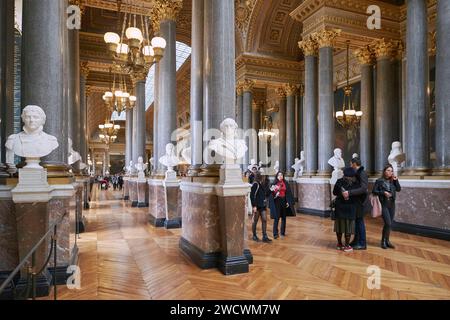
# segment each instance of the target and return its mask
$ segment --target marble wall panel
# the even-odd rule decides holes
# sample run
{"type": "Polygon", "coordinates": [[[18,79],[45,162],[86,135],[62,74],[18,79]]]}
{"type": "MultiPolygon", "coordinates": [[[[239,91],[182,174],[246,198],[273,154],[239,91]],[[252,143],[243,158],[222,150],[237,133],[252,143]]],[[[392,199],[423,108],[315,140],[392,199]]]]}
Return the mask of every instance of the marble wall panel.
{"type": "Polygon", "coordinates": [[[12,200],[0,200],[0,271],[11,271],[17,266],[19,262],[19,258],[17,236],[16,218],[15,209],[15,205],[12,200]]]}
{"type": "Polygon", "coordinates": [[[297,186],[298,208],[303,208],[324,211],[330,210],[331,192],[330,183],[298,183],[297,186]]]}

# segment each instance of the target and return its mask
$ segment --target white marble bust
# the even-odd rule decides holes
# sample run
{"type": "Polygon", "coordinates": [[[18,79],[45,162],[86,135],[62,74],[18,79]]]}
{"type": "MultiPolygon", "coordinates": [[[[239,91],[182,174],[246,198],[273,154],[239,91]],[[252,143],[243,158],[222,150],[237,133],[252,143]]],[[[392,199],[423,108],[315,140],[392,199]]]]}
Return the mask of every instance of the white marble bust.
{"type": "Polygon", "coordinates": [[[30,160],[37,164],[40,158],[48,155],[59,146],[57,138],[42,131],[46,120],[46,116],[44,111],[38,106],[32,105],[28,105],[23,110],[21,117],[24,124],[23,131],[9,136],[5,145],[7,152],[7,162],[14,163],[14,154],[28,159],[27,163],[30,164],[30,160]]]}
{"type": "Polygon", "coordinates": [[[298,158],[295,159],[295,162],[293,166],[292,167],[294,170],[294,178],[298,178],[303,175],[304,165],[305,164],[304,151],[301,151],[300,159],[298,158]]]}
{"type": "Polygon", "coordinates": [[[337,180],[343,177],[343,170],[342,170],[345,166],[345,162],[342,158],[342,151],[340,148],[336,148],[335,150],[334,148],[334,155],[328,160],[328,164],[332,166],[334,169],[332,173],[331,181],[330,182],[331,184],[335,184],[337,180]]]}
{"type": "Polygon", "coordinates": [[[248,149],[246,145],[245,140],[237,138],[237,132],[238,126],[236,122],[230,118],[226,118],[220,125],[220,129],[222,133],[222,137],[217,139],[211,140],[208,145],[209,149],[214,151],[225,159],[225,163],[230,164],[235,164],[237,160],[241,159],[245,154],[248,149]]]}
{"type": "Polygon", "coordinates": [[[278,159],[275,163],[274,168],[275,173],[278,173],[279,171],[279,162],[278,159]]]}
{"type": "Polygon", "coordinates": [[[395,177],[396,176],[398,176],[398,173],[405,160],[405,153],[403,153],[401,143],[402,142],[396,141],[394,143],[393,141],[391,151],[388,157],[388,163],[392,165],[395,177]]]}
{"type": "Polygon", "coordinates": [[[175,147],[172,143],[168,143],[166,146],[166,154],[159,159],[159,162],[163,165],[167,167],[167,171],[170,172],[174,172],[173,167],[177,166],[180,162],[180,161],[175,152],[175,147]]]}
{"type": "Polygon", "coordinates": [[[258,165],[258,169],[260,173],[260,174],[264,175],[265,172],[263,168],[263,162],[261,161],[259,161],[258,165]]]}
{"type": "Polygon", "coordinates": [[[78,152],[73,149],[73,143],[71,138],[68,138],[68,163],[71,165],[80,160],[81,160],[81,156],[78,152]]]}
{"type": "Polygon", "coordinates": [[[130,176],[133,174],[134,170],[134,165],[132,160],[130,160],[129,164],[126,168],[126,174],[130,176]]]}
{"type": "Polygon", "coordinates": [[[251,159],[250,162],[250,163],[247,168],[250,172],[251,171],[253,167],[258,167],[257,163],[256,163],[255,159],[251,159]]]}
{"type": "Polygon", "coordinates": [[[141,157],[138,157],[138,162],[135,166],[136,171],[137,169],[138,175],[138,180],[145,180],[145,173],[144,171],[146,170],[147,166],[143,161],[143,157],[139,156],[141,157]]]}
{"type": "Polygon", "coordinates": [[[358,153],[353,153],[352,155],[352,159],[356,158],[360,158],[359,157],[358,153]]]}

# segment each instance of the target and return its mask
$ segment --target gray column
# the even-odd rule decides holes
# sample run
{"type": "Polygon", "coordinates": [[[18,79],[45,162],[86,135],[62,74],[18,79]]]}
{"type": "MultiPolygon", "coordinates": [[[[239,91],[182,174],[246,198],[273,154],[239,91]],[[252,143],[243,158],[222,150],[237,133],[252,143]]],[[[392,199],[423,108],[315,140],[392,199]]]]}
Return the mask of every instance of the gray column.
{"type": "Polygon", "coordinates": [[[427,9],[425,1],[421,0],[409,0],[407,3],[407,35],[406,39],[407,55],[407,71],[406,115],[405,139],[407,140],[405,149],[406,159],[406,169],[411,174],[413,170],[420,174],[429,169],[429,156],[430,152],[429,147],[428,129],[429,125],[429,111],[427,105],[428,65],[428,54],[427,9]]]}
{"type": "MultiPolygon", "coordinates": [[[[226,118],[230,118],[235,119],[235,33],[230,31],[230,26],[234,26],[234,2],[229,0],[211,0],[204,3],[204,66],[204,84],[203,91],[204,95],[203,124],[204,130],[211,128],[219,129],[222,121],[226,118]]],[[[209,175],[207,168],[201,175],[209,175]]],[[[213,175],[217,175],[219,170],[213,170],[213,175]]]]}
{"type": "Polygon", "coordinates": [[[67,164],[67,143],[68,139],[67,122],[67,102],[65,98],[65,74],[64,55],[67,50],[64,46],[64,40],[67,34],[66,17],[67,1],[43,0],[39,1],[31,0],[23,0],[23,27],[22,70],[22,106],[32,104],[41,106],[46,114],[46,123],[44,127],[45,132],[57,137],[60,146],[44,159],[48,163],[67,164]]]}
{"type": "Polygon", "coordinates": [[[450,58],[450,1],[438,1],[437,8],[437,24],[436,26],[437,36],[436,67],[436,145],[436,163],[435,167],[436,174],[450,174],[450,64],[449,66],[450,58]]]}
{"type": "Polygon", "coordinates": [[[158,130],[159,123],[158,119],[159,109],[159,74],[160,67],[159,69],[159,64],[155,64],[154,87],[154,102],[153,107],[154,105],[153,116],[153,149],[154,165],[152,175],[157,173],[157,172],[161,166],[159,162],[158,138],[159,128],[158,130]]]}
{"type": "Polygon", "coordinates": [[[82,160],[82,162],[87,163],[88,146],[87,127],[87,98],[89,90],[86,85],[88,73],[89,73],[89,69],[86,63],[82,63],[80,70],[80,150],[79,150],[82,160]]]}
{"type": "Polygon", "coordinates": [[[286,171],[286,162],[287,157],[286,150],[287,152],[286,143],[286,110],[287,101],[286,98],[286,93],[283,88],[278,88],[277,93],[280,99],[279,106],[279,122],[278,126],[279,130],[279,139],[278,137],[279,145],[279,169],[282,173],[286,171]]]}
{"type": "Polygon", "coordinates": [[[238,83],[236,93],[237,91],[237,104],[236,117],[236,121],[239,127],[239,128],[243,128],[243,116],[244,112],[243,105],[243,89],[242,85],[239,84],[238,83]]]}
{"type": "Polygon", "coordinates": [[[296,146],[295,119],[295,110],[296,96],[297,88],[293,85],[287,85],[286,88],[287,97],[286,100],[286,119],[285,123],[286,129],[286,173],[288,176],[292,176],[294,171],[291,166],[293,165],[296,156],[296,152],[295,148],[296,146]]]}
{"type": "MultiPolygon", "coordinates": [[[[172,142],[171,137],[172,133],[175,131],[176,127],[177,101],[176,78],[176,22],[173,20],[162,20],[160,24],[160,36],[166,40],[167,44],[164,54],[164,56],[159,63],[159,99],[158,106],[162,112],[158,112],[158,159],[162,157],[165,153],[165,145],[172,142]]],[[[158,173],[160,174],[164,174],[164,172],[160,166],[158,173]]]]}
{"type": "Polygon", "coordinates": [[[190,175],[194,175],[198,174],[198,170],[203,162],[203,131],[202,127],[203,117],[203,49],[204,31],[203,27],[204,23],[204,0],[192,0],[192,39],[191,43],[192,47],[191,60],[191,89],[190,93],[191,137],[191,162],[190,175]]]}
{"type": "Polygon", "coordinates": [[[133,141],[132,136],[133,138],[133,109],[127,109],[126,111],[125,136],[125,166],[126,168],[129,164],[132,159],[133,161],[133,141]]]}
{"type": "Polygon", "coordinates": [[[14,100],[13,96],[14,80],[14,0],[5,0],[0,2],[0,129],[0,177],[7,176],[5,163],[6,161],[5,142],[9,135],[14,133],[14,100]]]}
{"type": "Polygon", "coordinates": [[[373,87],[373,65],[370,63],[365,63],[361,65],[361,94],[360,98],[361,100],[360,104],[363,115],[361,119],[360,142],[360,151],[359,151],[362,164],[367,172],[370,173],[374,172],[373,136],[374,130],[373,122],[374,124],[373,87]]]}
{"type": "Polygon", "coordinates": [[[317,93],[318,95],[317,80],[317,57],[313,55],[307,55],[305,58],[305,89],[304,122],[304,146],[306,167],[305,174],[308,175],[316,174],[318,166],[317,162],[318,158],[317,150],[318,146],[318,133],[317,124],[318,108],[317,104],[318,100],[317,93]]]}
{"type": "Polygon", "coordinates": [[[253,151],[252,158],[254,158],[258,163],[259,159],[259,143],[258,134],[260,128],[261,130],[262,116],[262,112],[263,104],[260,102],[262,101],[258,101],[253,103],[252,114],[252,128],[255,130],[253,131],[256,136],[254,137],[254,141],[255,145],[253,151]]]}
{"type": "Polygon", "coordinates": [[[145,114],[145,76],[140,74],[139,78],[134,80],[135,93],[137,98],[134,109],[133,120],[133,131],[135,134],[133,137],[133,145],[132,149],[133,155],[133,162],[137,163],[139,157],[143,157],[145,163],[146,159],[146,154],[145,150],[146,142],[145,114]]]}
{"type": "Polygon", "coordinates": [[[318,123],[318,141],[320,142],[318,145],[318,173],[321,175],[329,175],[332,169],[328,162],[329,159],[333,152],[335,146],[334,139],[334,123],[333,112],[334,108],[333,104],[334,100],[333,91],[333,48],[328,46],[319,49],[319,100],[318,123]]]}
{"type": "Polygon", "coordinates": [[[300,154],[304,147],[303,140],[303,108],[304,88],[302,84],[298,93],[296,96],[295,118],[295,122],[296,142],[296,157],[300,157],[300,154]]]}
{"type": "MultiPolygon", "coordinates": [[[[80,122],[80,63],[79,30],[68,30],[68,77],[69,111],[68,115],[69,119],[68,123],[69,129],[69,136],[72,140],[72,144],[73,150],[80,152],[81,129],[80,122]]],[[[76,167],[80,164],[75,164],[76,167]]]]}
{"type": "Polygon", "coordinates": [[[250,81],[244,86],[243,95],[243,125],[242,129],[246,135],[245,139],[248,147],[248,150],[245,155],[243,161],[243,167],[245,171],[249,165],[251,159],[254,155],[254,149],[255,147],[252,142],[251,129],[253,129],[252,122],[252,106],[253,98],[252,89],[253,85],[250,81]]]}
{"type": "Polygon", "coordinates": [[[395,85],[396,86],[393,67],[390,55],[377,56],[377,82],[375,124],[375,170],[379,172],[382,171],[383,167],[388,163],[387,159],[391,149],[391,145],[393,141],[394,133],[394,114],[395,116],[394,107],[396,103],[395,85]]]}

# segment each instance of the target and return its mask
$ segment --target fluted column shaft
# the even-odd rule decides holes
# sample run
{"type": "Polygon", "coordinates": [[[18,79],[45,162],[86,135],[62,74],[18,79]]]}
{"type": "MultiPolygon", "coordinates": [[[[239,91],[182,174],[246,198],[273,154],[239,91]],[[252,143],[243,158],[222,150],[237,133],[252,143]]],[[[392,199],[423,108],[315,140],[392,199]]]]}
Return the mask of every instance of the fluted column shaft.
{"type": "Polygon", "coordinates": [[[317,70],[317,57],[313,55],[309,55],[305,57],[305,88],[304,123],[304,141],[305,161],[306,167],[305,174],[316,174],[318,167],[318,131],[317,124],[318,108],[317,101],[318,103],[317,70]]]}
{"type": "Polygon", "coordinates": [[[133,113],[134,115],[133,109],[127,109],[126,111],[125,134],[125,166],[126,168],[129,164],[132,159],[133,161],[133,113]]]}
{"type": "Polygon", "coordinates": [[[407,58],[406,65],[407,65],[406,110],[405,136],[406,142],[405,150],[406,158],[406,170],[411,171],[415,171],[419,174],[429,169],[429,113],[427,101],[428,71],[428,37],[427,26],[428,26],[426,1],[421,0],[409,0],[407,3],[407,58]]]}
{"type": "Polygon", "coordinates": [[[250,163],[250,161],[254,155],[254,149],[255,147],[253,143],[251,133],[251,129],[253,129],[252,122],[252,105],[253,99],[252,88],[253,87],[249,86],[244,88],[243,97],[243,129],[246,134],[245,138],[247,142],[249,148],[244,158],[243,164],[244,166],[244,171],[250,163]]]}
{"type": "Polygon", "coordinates": [[[282,172],[286,172],[286,162],[287,157],[286,150],[287,150],[286,145],[286,121],[287,117],[286,112],[287,112],[286,108],[287,104],[286,94],[283,88],[279,88],[277,93],[280,99],[279,106],[279,163],[279,170],[282,172]]]}
{"type": "Polygon", "coordinates": [[[299,156],[304,147],[303,142],[304,135],[303,134],[303,108],[304,88],[302,84],[298,93],[296,96],[295,120],[296,144],[296,149],[295,147],[296,152],[295,152],[297,157],[299,156]]]}
{"type": "Polygon", "coordinates": [[[67,33],[66,18],[67,1],[41,0],[42,1],[23,0],[23,23],[22,74],[22,106],[32,104],[41,106],[46,114],[46,123],[44,127],[45,132],[58,138],[59,147],[43,160],[66,165],[68,152],[67,101],[65,97],[66,91],[64,56],[68,50],[64,47],[67,33]]]}
{"type": "Polygon", "coordinates": [[[80,119],[81,112],[80,109],[80,58],[79,35],[79,30],[68,30],[68,78],[69,110],[68,115],[69,119],[68,123],[69,129],[69,136],[72,140],[72,149],[78,152],[80,151],[81,132],[80,119]]]}
{"type": "Polygon", "coordinates": [[[362,164],[367,172],[372,173],[374,170],[374,148],[373,139],[374,127],[373,110],[374,106],[373,104],[374,100],[373,83],[373,64],[361,64],[361,110],[363,113],[361,120],[361,128],[363,128],[360,132],[360,157],[362,164]]]}
{"type": "Polygon", "coordinates": [[[133,155],[133,162],[137,163],[139,157],[143,157],[145,163],[146,157],[145,147],[146,145],[146,139],[145,116],[145,79],[139,78],[134,83],[135,91],[137,100],[133,109],[134,112],[133,117],[133,131],[135,132],[135,136],[133,136],[133,145],[132,149],[133,155]]]}
{"type": "Polygon", "coordinates": [[[285,162],[286,169],[286,173],[289,177],[293,174],[293,170],[291,166],[294,164],[295,156],[296,137],[295,130],[295,106],[296,98],[295,96],[297,91],[295,86],[291,85],[286,87],[286,91],[287,95],[286,100],[286,119],[285,117],[286,136],[285,140],[286,146],[286,164],[285,162]]]}
{"type": "Polygon", "coordinates": [[[6,169],[3,165],[6,161],[5,142],[9,135],[14,133],[14,97],[13,99],[14,78],[14,0],[5,0],[0,2],[0,117],[1,121],[0,126],[0,176],[5,176],[8,174],[1,172],[6,169]]]}
{"type": "Polygon", "coordinates": [[[159,124],[158,117],[160,108],[159,107],[159,78],[160,74],[159,70],[160,70],[159,64],[155,64],[154,87],[154,102],[153,107],[154,105],[153,116],[153,153],[154,161],[152,174],[156,173],[163,166],[159,162],[159,149],[158,142],[159,124]]]}
{"type": "Polygon", "coordinates": [[[450,68],[449,64],[450,58],[450,5],[450,1],[438,1],[437,8],[437,23],[436,27],[437,35],[436,43],[437,47],[436,56],[436,135],[436,161],[435,168],[436,174],[450,174],[450,68]]]}
{"type": "Polygon", "coordinates": [[[253,139],[254,145],[254,147],[252,151],[252,157],[257,163],[259,160],[259,144],[258,134],[260,128],[261,130],[262,114],[262,107],[259,101],[255,103],[253,103],[252,114],[252,122],[253,134],[255,135],[253,139]]]}
{"type": "Polygon", "coordinates": [[[204,31],[203,27],[204,23],[204,0],[192,0],[192,38],[191,69],[191,75],[190,112],[191,116],[190,120],[191,124],[191,168],[190,173],[196,174],[199,172],[192,170],[200,167],[203,162],[203,130],[202,126],[203,118],[203,58],[204,36],[204,31]]]}
{"type": "Polygon", "coordinates": [[[88,146],[87,127],[87,101],[88,91],[86,85],[87,78],[89,70],[85,67],[87,66],[81,67],[85,68],[80,70],[80,150],[79,150],[83,163],[87,163],[88,146]]]}
{"type": "Polygon", "coordinates": [[[243,89],[241,85],[237,85],[237,91],[236,89],[237,97],[237,104],[236,117],[236,121],[239,127],[239,128],[243,128],[243,112],[244,114],[243,105],[243,89]]]}

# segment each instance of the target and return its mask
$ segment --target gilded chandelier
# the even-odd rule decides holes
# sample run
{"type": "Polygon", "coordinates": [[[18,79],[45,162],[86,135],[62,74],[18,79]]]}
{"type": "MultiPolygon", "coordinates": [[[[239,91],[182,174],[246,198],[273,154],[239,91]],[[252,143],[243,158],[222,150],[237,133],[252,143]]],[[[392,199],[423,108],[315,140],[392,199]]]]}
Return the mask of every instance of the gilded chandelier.
{"type": "Polygon", "coordinates": [[[117,138],[117,134],[120,129],[120,125],[115,125],[117,124],[111,123],[107,118],[105,122],[105,123],[98,126],[100,130],[99,138],[107,145],[111,144],[109,143],[114,143],[117,138]]]}
{"type": "MultiPolygon", "coordinates": [[[[116,83],[116,74],[113,75],[112,85],[110,85],[110,90],[103,95],[103,99],[109,111],[112,112],[116,111],[119,117],[123,111],[128,109],[132,109],[135,105],[137,97],[128,93],[126,82],[123,75],[119,73],[117,76],[118,80],[118,83],[116,83]]],[[[111,75],[111,68],[110,73],[111,75]]]]}

